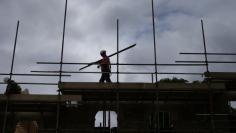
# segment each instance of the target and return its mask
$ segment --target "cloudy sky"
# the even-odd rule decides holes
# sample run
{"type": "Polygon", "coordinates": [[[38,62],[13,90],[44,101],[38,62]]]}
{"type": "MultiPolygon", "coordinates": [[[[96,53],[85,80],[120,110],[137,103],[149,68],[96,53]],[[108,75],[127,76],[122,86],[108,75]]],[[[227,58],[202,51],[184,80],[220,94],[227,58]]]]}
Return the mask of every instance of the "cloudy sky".
{"type": "MultiPolygon", "coordinates": [[[[68,6],[65,41],[64,62],[91,62],[100,59],[99,51],[106,48],[108,55],[116,51],[116,20],[119,19],[120,23],[120,36],[119,40],[121,49],[136,43],[137,46],[125,52],[120,55],[120,63],[154,63],[154,58],[151,11],[151,0],[68,0],[68,6]]],[[[203,46],[200,20],[204,19],[207,48],[208,52],[226,52],[231,53],[236,51],[236,30],[235,26],[236,20],[235,16],[236,8],[235,9],[236,1],[234,0],[154,0],[155,10],[157,53],[157,63],[175,63],[176,60],[204,60],[203,56],[193,56],[179,55],[179,52],[203,52],[203,46]]],[[[20,23],[14,69],[13,73],[30,73],[31,70],[59,70],[59,65],[44,65],[36,64],[37,61],[42,61],[59,62],[61,49],[64,10],[65,0],[0,0],[0,61],[0,73],[10,73],[11,62],[17,19],[20,23]]],[[[72,74],[72,77],[64,77],[62,81],[85,82],[98,82],[100,74],[72,74]]],[[[157,68],[159,72],[205,72],[205,67],[173,67],[161,66],[157,68]]],[[[12,76],[18,82],[45,82],[54,83],[58,82],[58,77],[26,77],[12,76]]],[[[120,75],[120,82],[151,82],[151,75],[120,75]]],[[[31,93],[55,93],[57,86],[52,86],[21,85],[24,88],[28,88],[31,93]]],[[[126,72],[154,72],[154,67],[126,66],[121,66],[119,71],[126,72]]],[[[225,64],[210,64],[210,71],[227,71],[231,72],[235,71],[235,65],[225,64]]],[[[202,76],[178,75],[159,75],[159,79],[162,78],[175,76],[191,80],[202,80],[202,76]]],[[[235,61],[235,56],[209,56],[209,60],[228,61],[235,61]]],[[[69,71],[78,71],[79,65],[64,65],[62,70],[69,71]]],[[[94,65],[82,71],[100,71],[94,65]]],[[[4,92],[6,86],[0,85],[1,88],[0,93],[4,92]]],[[[116,81],[116,76],[114,73],[111,80],[116,81]]],[[[116,63],[115,55],[110,61],[116,63]]],[[[116,71],[116,67],[113,66],[112,71],[116,71]]],[[[4,76],[0,76],[1,80],[4,76]]]]}

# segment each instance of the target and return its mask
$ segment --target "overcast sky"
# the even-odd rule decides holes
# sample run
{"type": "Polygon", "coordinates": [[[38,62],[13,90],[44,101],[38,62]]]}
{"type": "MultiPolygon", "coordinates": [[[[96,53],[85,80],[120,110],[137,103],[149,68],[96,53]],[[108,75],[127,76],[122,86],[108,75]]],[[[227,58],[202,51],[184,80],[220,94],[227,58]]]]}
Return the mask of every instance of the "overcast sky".
{"type": "MultiPolygon", "coordinates": [[[[127,51],[120,54],[120,63],[154,63],[154,58],[151,11],[151,0],[68,0],[68,6],[65,41],[64,62],[91,62],[101,58],[99,54],[101,49],[107,50],[107,55],[116,51],[116,20],[119,19],[120,23],[120,36],[119,40],[121,49],[136,43],[137,46],[127,51]]],[[[208,52],[226,52],[231,53],[236,51],[236,30],[235,26],[236,22],[235,14],[236,10],[236,0],[154,0],[155,8],[155,12],[157,52],[157,63],[175,63],[176,60],[204,60],[203,56],[193,56],[179,55],[179,52],[203,52],[203,45],[200,20],[204,19],[207,48],[208,52]]],[[[17,19],[20,23],[14,69],[13,73],[30,73],[31,70],[59,70],[59,65],[40,65],[35,63],[38,61],[60,62],[60,58],[65,0],[0,0],[0,61],[0,73],[10,73],[11,62],[17,19]]],[[[65,77],[62,81],[85,82],[98,82],[100,74],[72,74],[72,77],[65,77]]],[[[164,67],[162,66],[157,68],[159,72],[205,72],[205,67],[164,67]]],[[[54,83],[58,82],[58,77],[26,77],[12,76],[18,82],[45,82],[54,83]]],[[[120,82],[151,82],[151,75],[120,75],[120,82]]],[[[24,88],[28,88],[31,93],[55,93],[57,86],[42,86],[20,85],[24,88]]],[[[121,66],[119,71],[126,72],[154,72],[154,67],[126,66],[121,66]]],[[[210,71],[227,71],[231,72],[235,71],[236,65],[225,64],[221,65],[217,64],[210,64],[210,71]]],[[[175,76],[191,80],[202,80],[202,76],[176,75],[158,75],[159,79],[162,78],[175,76]]],[[[235,56],[210,56],[208,60],[229,61],[235,61],[235,56]]],[[[83,66],[73,65],[64,65],[62,70],[69,71],[76,71],[83,66]]],[[[82,71],[100,71],[95,65],[82,71]]],[[[111,80],[116,82],[116,75],[112,74],[111,80]]],[[[5,86],[1,84],[1,93],[5,91],[5,86]]],[[[111,58],[112,63],[116,63],[116,56],[111,58]]],[[[116,67],[113,66],[112,71],[116,71],[116,67]]],[[[5,76],[0,76],[1,79],[5,76]]]]}

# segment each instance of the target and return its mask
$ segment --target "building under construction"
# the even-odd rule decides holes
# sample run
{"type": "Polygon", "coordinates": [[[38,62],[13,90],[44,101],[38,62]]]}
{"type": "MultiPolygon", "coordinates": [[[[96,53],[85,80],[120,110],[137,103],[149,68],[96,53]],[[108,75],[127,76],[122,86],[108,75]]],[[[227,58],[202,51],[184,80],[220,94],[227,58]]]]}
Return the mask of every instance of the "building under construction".
{"type": "MultiPolygon", "coordinates": [[[[211,76],[209,80],[214,79],[213,81],[201,83],[159,83],[155,84],[149,83],[109,83],[105,84],[93,83],[62,82],[59,87],[63,95],[28,95],[24,94],[14,95],[7,97],[4,95],[0,95],[1,105],[1,120],[6,119],[5,124],[1,122],[1,129],[4,124],[5,132],[14,132],[19,122],[36,122],[38,132],[47,133],[56,132],[69,133],[80,132],[89,133],[96,132],[147,133],[183,133],[187,132],[206,133],[231,133],[235,132],[235,114],[229,105],[229,101],[236,100],[235,85],[235,74],[229,73],[209,73],[211,76]],[[98,111],[103,111],[103,120],[99,126],[95,127],[95,116],[98,111]],[[111,116],[110,111],[117,113],[117,127],[111,127],[111,116]],[[228,81],[220,82],[217,80],[227,80],[228,81]],[[7,112],[4,112],[8,103],[7,112]],[[219,82],[214,82],[215,79],[219,82]]],[[[25,130],[27,133],[31,131],[29,124],[25,130]]]]}
{"type": "MultiPolygon", "coordinates": [[[[41,74],[16,74],[12,73],[15,53],[15,47],[13,51],[12,66],[10,74],[0,74],[3,75],[10,75],[10,78],[15,75],[28,76],[32,75],[47,76],[59,76],[59,82],[49,84],[58,86],[58,95],[26,94],[0,95],[0,133],[95,133],[236,133],[236,111],[228,104],[232,101],[236,101],[236,73],[230,72],[210,72],[207,65],[214,62],[208,61],[207,55],[236,55],[228,53],[207,53],[204,34],[203,20],[201,21],[204,46],[204,52],[200,53],[181,53],[184,54],[199,54],[205,56],[205,60],[196,62],[188,61],[177,62],[176,64],[163,64],[157,63],[155,37],[155,23],[153,18],[154,49],[155,59],[154,64],[123,64],[119,63],[119,56],[117,56],[117,62],[111,65],[117,66],[117,72],[110,72],[117,75],[117,81],[112,83],[72,82],[62,82],[61,77],[71,73],[97,73],[95,72],[78,72],[62,71],[63,61],[64,36],[65,31],[67,4],[66,0],[65,9],[63,33],[61,57],[60,62],[37,62],[43,64],[60,65],[60,70],[56,71],[37,71],[41,74]],[[196,82],[190,83],[169,81],[171,82],[158,81],[158,74],[196,74],[205,76],[203,82],[196,82]],[[158,65],[169,66],[206,66],[206,73],[172,73],[174,72],[162,73],[157,71],[158,65]],[[150,74],[152,78],[152,83],[125,83],[119,82],[119,74],[150,74]],[[146,65],[155,67],[155,72],[145,73],[119,72],[119,65],[146,65]],[[97,126],[95,117],[98,112],[103,119],[97,126]],[[43,74],[48,73],[57,73],[55,74],[43,74]]],[[[117,55],[126,49],[119,50],[118,35],[119,22],[117,19],[117,55]]],[[[18,83],[21,84],[32,84],[47,85],[50,83],[18,83]]],[[[16,32],[15,46],[16,46],[19,22],[18,20],[16,32]]],[[[152,0],[152,14],[154,18],[153,5],[152,0]]],[[[220,63],[234,63],[232,62],[217,62],[220,63]]],[[[67,63],[70,64],[84,64],[82,63],[67,63]]],[[[88,66],[94,64],[87,62],[88,66]]]]}

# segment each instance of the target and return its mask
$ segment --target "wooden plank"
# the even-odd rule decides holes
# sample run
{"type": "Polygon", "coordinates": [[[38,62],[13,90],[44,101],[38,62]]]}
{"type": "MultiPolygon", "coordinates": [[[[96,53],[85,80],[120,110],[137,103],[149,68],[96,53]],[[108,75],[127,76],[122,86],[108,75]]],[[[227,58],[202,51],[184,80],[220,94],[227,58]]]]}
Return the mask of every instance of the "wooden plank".
{"type": "MultiPolygon", "coordinates": [[[[56,95],[36,95],[20,94],[13,94],[15,95],[10,95],[9,98],[10,101],[23,102],[23,101],[28,102],[57,102],[58,100],[58,96],[56,95]]],[[[80,95],[61,95],[61,100],[62,102],[67,101],[80,101],[82,100],[82,96],[80,95]]],[[[4,101],[8,98],[4,95],[0,95],[0,101],[4,101]]]]}
{"type": "Polygon", "coordinates": [[[236,80],[236,73],[234,72],[207,72],[209,73],[205,72],[204,74],[206,77],[218,79],[234,80],[236,80]]]}
{"type": "MultiPolygon", "coordinates": [[[[114,83],[97,83],[71,82],[63,82],[61,85],[62,90],[66,91],[67,90],[79,89],[83,90],[94,89],[101,89],[106,90],[118,88],[118,89],[122,89],[133,90],[131,89],[140,90],[157,89],[156,85],[151,83],[118,83],[120,84],[114,83]]],[[[158,89],[165,91],[166,90],[182,91],[195,90],[208,90],[208,85],[205,83],[199,84],[195,84],[177,83],[159,83],[158,85],[158,89]]],[[[222,83],[212,83],[211,86],[212,89],[219,90],[225,90],[225,85],[222,83]]]]}
{"type": "MultiPolygon", "coordinates": [[[[162,83],[157,86],[162,90],[172,90],[176,91],[180,90],[180,91],[184,90],[188,91],[186,90],[209,90],[208,84],[207,83],[195,84],[178,83],[177,83],[162,83]]],[[[224,90],[226,89],[224,84],[222,83],[211,83],[210,85],[211,89],[216,90],[224,90]]]]}

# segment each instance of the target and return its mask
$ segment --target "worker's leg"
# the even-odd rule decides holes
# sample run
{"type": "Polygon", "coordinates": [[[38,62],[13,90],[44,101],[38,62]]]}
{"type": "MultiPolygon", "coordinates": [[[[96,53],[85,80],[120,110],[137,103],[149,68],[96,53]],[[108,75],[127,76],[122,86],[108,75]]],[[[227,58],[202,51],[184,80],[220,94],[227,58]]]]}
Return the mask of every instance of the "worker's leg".
{"type": "Polygon", "coordinates": [[[104,83],[106,77],[104,72],[103,74],[102,72],[101,79],[100,77],[99,83],[104,83]]]}
{"type": "Polygon", "coordinates": [[[105,73],[105,78],[106,82],[107,82],[111,83],[110,76],[110,74],[109,73],[105,73]]]}

